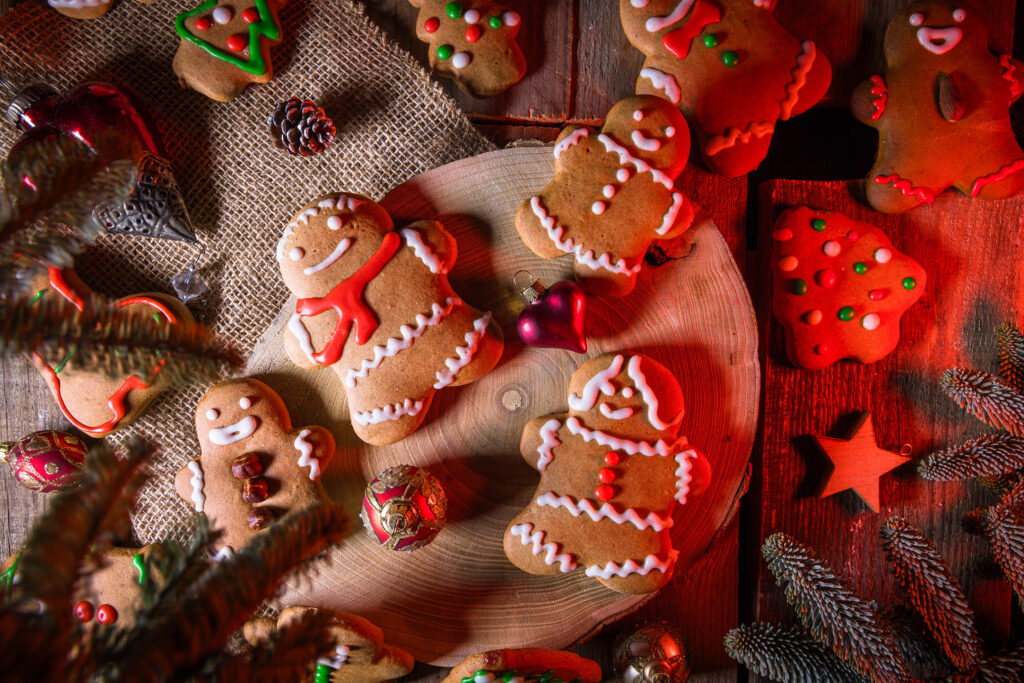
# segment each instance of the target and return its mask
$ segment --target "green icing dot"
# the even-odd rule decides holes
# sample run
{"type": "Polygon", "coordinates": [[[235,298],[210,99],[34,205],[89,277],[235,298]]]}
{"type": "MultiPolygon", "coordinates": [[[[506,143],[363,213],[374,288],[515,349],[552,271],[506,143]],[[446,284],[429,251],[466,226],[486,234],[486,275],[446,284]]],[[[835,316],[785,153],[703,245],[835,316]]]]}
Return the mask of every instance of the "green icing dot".
{"type": "Polygon", "coordinates": [[[851,321],[855,314],[854,308],[851,306],[845,306],[840,308],[837,314],[838,319],[842,321],[851,321]]]}
{"type": "Polygon", "coordinates": [[[488,23],[492,29],[498,29],[502,27],[502,22],[501,18],[497,16],[493,16],[488,19],[488,23]]]}
{"type": "Polygon", "coordinates": [[[910,290],[914,289],[916,286],[916,280],[912,277],[905,277],[902,281],[902,285],[905,289],[910,290]]]}
{"type": "Polygon", "coordinates": [[[453,19],[456,19],[462,16],[464,10],[462,5],[458,2],[449,2],[446,6],[445,11],[448,16],[453,19]]]}
{"type": "Polygon", "coordinates": [[[807,293],[808,287],[806,281],[802,279],[794,279],[791,284],[791,290],[793,294],[799,295],[803,295],[807,293]]]}
{"type": "Polygon", "coordinates": [[[703,44],[708,48],[712,48],[716,47],[719,43],[719,39],[714,33],[708,34],[703,38],[703,44]]]}
{"type": "Polygon", "coordinates": [[[452,46],[448,45],[443,45],[438,47],[437,51],[437,55],[439,59],[445,60],[449,59],[453,55],[453,50],[452,46]]]}
{"type": "Polygon", "coordinates": [[[823,232],[826,228],[826,221],[821,218],[815,218],[811,220],[811,225],[813,229],[819,232],[823,232]]]}
{"type": "Polygon", "coordinates": [[[727,51],[721,54],[721,59],[724,65],[731,67],[736,66],[739,62],[739,55],[734,51],[727,51]]]}
{"type": "Polygon", "coordinates": [[[853,270],[858,274],[862,274],[866,273],[868,269],[867,265],[863,262],[855,262],[853,265],[853,270]]]}

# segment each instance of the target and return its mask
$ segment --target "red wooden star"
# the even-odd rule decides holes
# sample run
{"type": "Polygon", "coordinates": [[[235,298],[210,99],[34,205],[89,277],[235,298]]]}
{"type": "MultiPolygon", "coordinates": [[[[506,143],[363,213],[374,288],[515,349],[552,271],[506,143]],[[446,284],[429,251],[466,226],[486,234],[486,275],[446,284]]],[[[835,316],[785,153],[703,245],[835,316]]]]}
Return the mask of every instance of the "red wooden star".
{"type": "Polygon", "coordinates": [[[870,412],[864,412],[853,428],[847,440],[823,436],[812,435],[822,451],[831,461],[831,471],[819,491],[820,499],[851,488],[874,512],[879,512],[879,477],[907,462],[910,458],[879,448],[876,443],[875,433],[870,412]]]}

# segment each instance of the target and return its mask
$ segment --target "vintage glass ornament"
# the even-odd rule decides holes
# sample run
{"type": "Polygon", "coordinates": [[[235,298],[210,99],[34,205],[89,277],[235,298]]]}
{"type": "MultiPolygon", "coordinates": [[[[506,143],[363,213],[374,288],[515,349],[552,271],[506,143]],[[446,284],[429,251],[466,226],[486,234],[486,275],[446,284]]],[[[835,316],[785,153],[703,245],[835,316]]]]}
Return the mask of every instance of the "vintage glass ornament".
{"type": "Polygon", "coordinates": [[[665,622],[658,620],[647,620],[639,624],[632,630],[627,630],[618,637],[614,646],[613,665],[617,680],[627,683],[682,683],[690,677],[690,663],[683,640],[677,629],[665,622]]]}
{"type": "Polygon", "coordinates": [[[76,485],[84,464],[87,448],[86,444],[78,437],[54,430],[45,430],[33,433],[15,442],[0,443],[0,461],[7,462],[16,481],[27,488],[44,493],[67,488],[76,485]]]}
{"type": "Polygon", "coordinates": [[[369,535],[387,549],[409,551],[416,550],[430,544],[446,523],[447,498],[439,480],[426,469],[407,465],[400,465],[383,471],[374,478],[365,489],[360,516],[369,535]]]}
{"type": "Polygon", "coordinates": [[[519,271],[513,278],[527,306],[519,315],[516,327],[522,341],[531,346],[563,349],[581,353],[586,352],[586,321],[587,301],[585,293],[576,283],[569,281],[560,281],[548,289],[527,271],[519,271]]]}

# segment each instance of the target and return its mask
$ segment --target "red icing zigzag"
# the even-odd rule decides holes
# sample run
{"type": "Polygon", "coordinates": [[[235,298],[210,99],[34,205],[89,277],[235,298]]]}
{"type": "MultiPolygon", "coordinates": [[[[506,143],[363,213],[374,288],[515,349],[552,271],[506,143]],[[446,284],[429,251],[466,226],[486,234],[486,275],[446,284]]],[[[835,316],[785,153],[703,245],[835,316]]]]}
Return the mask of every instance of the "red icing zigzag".
{"type": "Polygon", "coordinates": [[[1003,180],[1014,173],[1024,170],[1024,159],[1019,159],[1004,166],[994,173],[976,179],[971,188],[971,196],[975,197],[981,192],[985,185],[999,182],[1003,180]]]}
{"type": "Polygon", "coordinates": [[[1010,83],[1011,103],[1019,97],[1021,93],[1021,84],[1015,75],[1016,67],[1009,55],[1004,54],[1000,56],[1000,64],[1003,68],[1003,72],[1002,77],[1010,83]]]}
{"type": "Polygon", "coordinates": [[[872,120],[878,120],[883,114],[885,110],[887,101],[887,89],[884,81],[881,76],[876,75],[872,75],[870,79],[872,86],[869,92],[874,96],[872,103],[874,107],[874,111],[871,116],[872,120]]]}
{"type": "Polygon", "coordinates": [[[897,174],[885,176],[875,176],[875,182],[882,185],[890,183],[905,196],[910,196],[915,197],[918,201],[926,203],[933,203],[936,196],[936,192],[925,187],[914,187],[909,180],[900,178],[897,174]]]}

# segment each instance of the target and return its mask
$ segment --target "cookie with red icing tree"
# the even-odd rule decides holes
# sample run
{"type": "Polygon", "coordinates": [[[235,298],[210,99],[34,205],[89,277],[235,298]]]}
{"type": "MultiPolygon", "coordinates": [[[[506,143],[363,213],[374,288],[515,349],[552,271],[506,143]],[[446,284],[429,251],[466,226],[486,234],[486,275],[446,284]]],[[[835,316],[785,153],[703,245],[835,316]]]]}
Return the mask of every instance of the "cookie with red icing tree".
{"type": "Polygon", "coordinates": [[[573,125],[564,128],[553,147],[555,177],[539,194],[524,200],[515,217],[516,228],[527,246],[540,257],[553,258],[571,255],[574,260],[574,275],[582,287],[592,294],[622,297],[633,290],[647,250],[653,241],[676,238],[691,226],[694,212],[690,201],[673,185],[687,162],[690,138],[686,122],[678,110],[660,97],[634,96],[620,101],[609,111],[600,132],[573,125]]]}
{"type": "Polygon", "coordinates": [[[1011,128],[1009,107],[1023,92],[1024,65],[1007,55],[994,56],[989,50],[987,29],[979,13],[961,2],[914,1],[893,17],[883,39],[888,71],[859,85],[852,95],[851,108],[856,118],[879,131],[878,155],[865,183],[867,200],[876,210],[895,214],[935,200],[937,195],[950,186],[971,197],[997,199],[1015,195],[1024,185],[1024,155],[1011,128]]]}
{"type": "Polygon", "coordinates": [[[806,369],[821,369],[843,358],[872,364],[892,352],[900,339],[900,318],[923,294],[926,283],[925,270],[908,256],[897,251],[883,232],[876,227],[837,213],[799,207],[781,213],[773,228],[773,310],[785,329],[787,355],[793,364],[806,369]]]}
{"type": "Polygon", "coordinates": [[[484,98],[499,94],[521,80],[527,70],[525,58],[515,39],[521,27],[521,15],[503,6],[487,0],[410,0],[411,4],[419,9],[416,24],[417,37],[428,44],[428,56],[430,67],[436,74],[454,79],[461,89],[475,97],[484,98]]]}
{"type": "Polygon", "coordinates": [[[810,41],[799,41],[773,18],[774,0],[620,0],[620,18],[629,41],[646,56],[636,84],[637,93],[663,96],[678,107],[696,133],[700,152],[708,168],[727,177],[741,176],[755,169],[766,156],[776,124],[808,110],[824,96],[831,82],[831,66],[826,56],[810,41]]]}
{"type": "Polygon", "coordinates": [[[528,464],[540,472],[540,481],[530,503],[512,519],[504,535],[504,551],[511,562],[529,573],[558,575],[579,571],[620,593],[637,594],[655,591],[670,579],[677,557],[670,535],[675,505],[688,504],[706,488],[711,473],[707,460],[679,433],[684,410],[681,386],[668,369],[646,356],[624,353],[608,353],[589,360],[573,374],[568,390],[568,411],[535,419],[525,426],[519,447],[528,464]]]}

